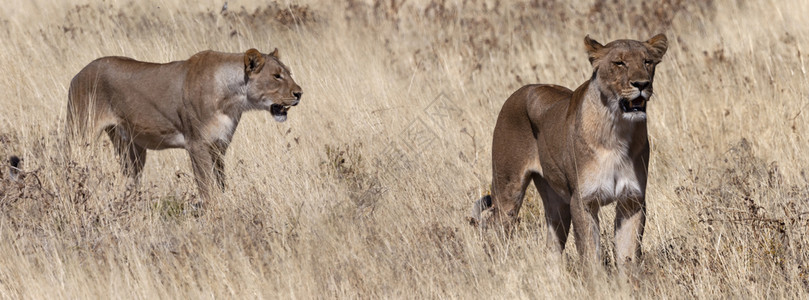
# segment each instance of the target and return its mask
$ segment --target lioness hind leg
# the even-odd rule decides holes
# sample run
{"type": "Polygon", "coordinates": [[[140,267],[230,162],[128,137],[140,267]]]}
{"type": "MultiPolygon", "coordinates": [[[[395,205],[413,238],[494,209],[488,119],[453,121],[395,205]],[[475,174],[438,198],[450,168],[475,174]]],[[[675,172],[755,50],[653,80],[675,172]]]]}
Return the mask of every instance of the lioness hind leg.
{"type": "Polygon", "coordinates": [[[124,174],[131,179],[130,188],[138,186],[141,174],[145,164],[146,158],[146,150],[145,148],[135,144],[129,139],[129,134],[124,130],[119,127],[112,126],[105,128],[105,130],[112,142],[117,156],[119,160],[124,174]]]}
{"type": "Polygon", "coordinates": [[[558,195],[541,175],[535,174],[533,177],[534,183],[539,192],[543,202],[548,233],[547,240],[547,247],[560,253],[565,249],[566,241],[569,235],[569,231],[571,223],[571,217],[570,206],[562,197],[558,195]]]}
{"type": "Polygon", "coordinates": [[[530,176],[525,170],[511,170],[510,174],[505,174],[501,173],[501,177],[495,178],[491,197],[492,201],[491,207],[483,215],[483,225],[488,227],[488,224],[499,224],[507,235],[510,235],[513,228],[518,219],[518,216],[529,180],[530,176]]]}
{"type": "Polygon", "coordinates": [[[615,259],[619,270],[624,270],[626,264],[637,262],[641,254],[641,242],[644,230],[646,215],[645,201],[642,197],[641,199],[628,199],[624,201],[619,201],[616,205],[615,230],[615,259]]]}

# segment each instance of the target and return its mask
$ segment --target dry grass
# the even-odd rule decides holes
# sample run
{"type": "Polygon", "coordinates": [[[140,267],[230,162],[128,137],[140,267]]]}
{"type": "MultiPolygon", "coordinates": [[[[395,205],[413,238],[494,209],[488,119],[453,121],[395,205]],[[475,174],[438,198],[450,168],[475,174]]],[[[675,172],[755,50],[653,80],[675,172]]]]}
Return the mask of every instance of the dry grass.
{"type": "MultiPolygon", "coordinates": [[[[22,155],[26,177],[18,182],[2,181],[0,198],[0,297],[6,298],[534,298],[602,296],[620,298],[809,298],[809,157],[806,61],[809,57],[809,4],[805,1],[716,1],[658,0],[640,6],[631,1],[445,1],[441,0],[302,2],[295,4],[230,1],[228,10],[221,13],[221,1],[189,5],[176,0],[143,5],[116,0],[85,5],[47,1],[6,1],[0,20],[0,156],[22,155]],[[488,240],[463,222],[472,201],[487,190],[490,173],[490,137],[500,105],[515,88],[534,81],[579,86],[590,72],[581,41],[586,33],[603,42],[621,38],[643,39],[664,31],[670,38],[670,49],[658,70],[655,97],[649,109],[652,153],[647,232],[643,244],[644,258],[634,280],[602,278],[589,282],[578,272],[576,249],[568,248],[560,265],[545,249],[541,206],[532,187],[518,235],[510,240],[488,240]],[[179,60],[205,49],[236,52],[253,47],[268,51],[277,46],[305,93],[302,104],[292,110],[287,123],[275,123],[269,114],[256,112],[245,115],[226,159],[230,188],[198,218],[182,211],[197,196],[186,153],[178,150],[151,152],[140,192],[127,200],[124,182],[106,139],[65,159],[59,144],[69,79],[91,60],[104,55],[122,55],[150,61],[179,60]]],[[[611,222],[605,221],[601,243],[611,252],[611,222]]],[[[606,274],[617,273],[607,258],[606,274]]],[[[605,208],[603,220],[613,219],[605,208]]]]}

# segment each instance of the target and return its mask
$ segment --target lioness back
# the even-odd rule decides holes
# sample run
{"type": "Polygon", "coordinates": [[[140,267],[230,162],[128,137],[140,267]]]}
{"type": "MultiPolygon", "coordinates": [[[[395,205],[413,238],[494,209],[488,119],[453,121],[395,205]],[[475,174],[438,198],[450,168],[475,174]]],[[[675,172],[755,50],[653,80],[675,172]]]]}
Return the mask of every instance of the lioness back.
{"type": "MultiPolygon", "coordinates": [[[[69,91],[68,112],[68,120],[75,129],[75,133],[84,134],[89,131],[96,132],[100,129],[124,121],[139,128],[133,129],[150,131],[144,126],[136,126],[145,123],[138,120],[142,116],[160,115],[179,110],[182,102],[172,98],[177,98],[181,95],[187,68],[184,60],[162,64],[142,62],[127,57],[111,56],[97,59],[86,66],[72,79],[69,91]],[[152,102],[160,105],[143,105],[152,102]],[[138,111],[137,115],[127,112],[138,111]]],[[[156,127],[165,128],[176,125],[171,123],[165,118],[150,118],[145,121],[156,127]]]]}
{"type": "Polygon", "coordinates": [[[562,86],[547,84],[533,84],[524,86],[513,93],[504,103],[498,118],[496,127],[500,126],[530,128],[530,121],[542,119],[542,115],[551,110],[556,111],[566,111],[568,100],[572,94],[571,90],[562,86]]]}

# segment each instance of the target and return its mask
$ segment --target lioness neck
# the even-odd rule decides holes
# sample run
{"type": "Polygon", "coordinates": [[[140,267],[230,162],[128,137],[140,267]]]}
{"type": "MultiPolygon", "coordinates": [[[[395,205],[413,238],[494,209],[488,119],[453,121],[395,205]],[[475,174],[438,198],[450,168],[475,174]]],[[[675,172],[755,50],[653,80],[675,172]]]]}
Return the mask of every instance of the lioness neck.
{"type": "Polygon", "coordinates": [[[252,109],[247,99],[247,87],[244,72],[244,68],[240,60],[241,56],[234,55],[233,59],[221,64],[217,69],[215,76],[217,81],[221,83],[222,90],[216,93],[220,95],[217,100],[216,109],[230,116],[238,118],[243,112],[252,109]]]}
{"type": "Polygon", "coordinates": [[[646,122],[635,122],[627,120],[621,117],[620,112],[616,112],[608,106],[608,96],[602,93],[597,80],[594,78],[590,80],[582,99],[580,114],[577,119],[579,123],[577,135],[586,140],[589,144],[608,149],[625,149],[639,141],[635,141],[636,137],[642,136],[641,133],[645,133],[646,127],[646,122]]]}

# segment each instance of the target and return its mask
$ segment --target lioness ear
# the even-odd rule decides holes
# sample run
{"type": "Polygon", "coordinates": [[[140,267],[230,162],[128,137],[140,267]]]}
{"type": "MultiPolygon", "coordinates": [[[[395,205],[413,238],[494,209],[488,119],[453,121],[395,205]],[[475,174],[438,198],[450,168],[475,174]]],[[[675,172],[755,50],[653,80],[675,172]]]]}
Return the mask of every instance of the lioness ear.
{"type": "Polygon", "coordinates": [[[604,55],[601,50],[605,47],[598,42],[592,39],[587,35],[584,39],[585,45],[590,63],[594,65],[594,62],[599,59],[604,55]]]}
{"type": "Polygon", "coordinates": [[[279,52],[278,53],[278,48],[275,48],[274,51],[273,51],[268,55],[275,57],[276,59],[280,59],[279,52]]]}
{"type": "Polygon", "coordinates": [[[667,41],[667,37],[663,34],[658,34],[645,42],[650,48],[659,59],[666,53],[668,45],[667,41]]]}
{"type": "Polygon", "coordinates": [[[247,74],[260,72],[264,65],[265,60],[263,56],[258,50],[254,49],[250,49],[245,52],[244,60],[245,72],[247,74]]]}

